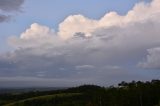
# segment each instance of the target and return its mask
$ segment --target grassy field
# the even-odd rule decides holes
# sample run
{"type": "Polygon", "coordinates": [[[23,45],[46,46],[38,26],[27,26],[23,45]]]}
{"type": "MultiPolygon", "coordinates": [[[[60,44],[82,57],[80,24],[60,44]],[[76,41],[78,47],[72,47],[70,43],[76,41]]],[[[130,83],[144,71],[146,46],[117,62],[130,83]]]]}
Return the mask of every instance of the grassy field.
{"type": "Polygon", "coordinates": [[[42,101],[40,102],[45,101],[47,101],[52,100],[56,98],[62,98],[75,96],[82,95],[81,93],[63,93],[61,94],[57,94],[49,95],[34,97],[30,98],[18,101],[4,105],[2,106],[24,106],[22,105],[27,102],[38,101],[42,101]]]}

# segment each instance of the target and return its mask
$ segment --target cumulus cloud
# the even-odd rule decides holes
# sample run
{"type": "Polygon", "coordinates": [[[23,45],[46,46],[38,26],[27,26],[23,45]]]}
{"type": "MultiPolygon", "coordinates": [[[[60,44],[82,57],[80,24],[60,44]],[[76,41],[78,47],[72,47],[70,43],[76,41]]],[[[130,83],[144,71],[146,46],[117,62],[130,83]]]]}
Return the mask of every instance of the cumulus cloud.
{"type": "MultiPolygon", "coordinates": [[[[123,80],[144,79],[153,78],[157,75],[155,75],[148,77],[147,73],[139,71],[140,69],[137,70],[137,65],[146,55],[148,49],[153,48],[160,46],[160,29],[160,20],[159,22],[160,14],[160,4],[159,0],[154,0],[149,3],[140,3],[136,4],[134,8],[125,15],[121,16],[114,12],[107,13],[105,16],[98,20],[89,19],[84,16],[80,15],[75,15],[67,17],[59,26],[59,31],[55,32],[53,29],[46,26],[35,23],[31,25],[28,29],[19,36],[21,37],[13,36],[8,39],[9,44],[14,47],[14,51],[3,54],[0,55],[0,76],[12,77],[19,76],[30,77],[56,79],[70,79],[70,81],[76,80],[81,81],[77,83],[91,83],[93,82],[104,85],[108,81],[114,83],[123,80]]],[[[149,65],[160,53],[155,50],[149,50],[149,54],[147,57],[147,62],[141,63],[141,66],[145,67],[149,65]]],[[[157,62],[156,66],[157,68],[159,64],[157,62]]],[[[73,81],[71,84],[75,84],[73,81]]]]}
{"type": "Polygon", "coordinates": [[[32,24],[30,28],[25,31],[27,32],[22,33],[20,37],[22,38],[20,39],[34,39],[41,38],[39,39],[46,37],[50,37],[50,35],[54,34],[54,31],[49,28],[45,26],[40,25],[36,23],[35,23],[33,24],[32,24]]]}
{"type": "Polygon", "coordinates": [[[148,20],[149,19],[155,20],[158,21],[160,7],[160,3],[159,0],[154,0],[150,3],[146,3],[142,2],[135,5],[133,9],[128,12],[125,16],[118,15],[118,13],[114,12],[107,13],[106,15],[99,20],[96,20],[90,19],[81,15],[72,15],[67,17],[59,26],[59,30],[58,34],[63,38],[66,39],[72,37],[75,33],[80,32],[85,33],[86,36],[90,36],[92,32],[93,32],[97,29],[102,28],[109,28],[113,26],[124,27],[131,23],[138,22],[143,22],[148,20]]]}
{"type": "Polygon", "coordinates": [[[21,7],[24,2],[24,0],[0,0],[0,11],[4,12],[0,14],[0,22],[5,22],[10,19],[10,15],[5,15],[7,14],[11,14],[9,13],[14,12],[21,11],[21,7]],[[4,13],[6,14],[3,14],[4,13]]]}
{"type": "Polygon", "coordinates": [[[53,29],[51,29],[46,26],[41,25],[36,23],[33,23],[27,30],[20,35],[20,38],[19,38],[15,36],[9,38],[9,43],[11,43],[11,45],[17,48],[20,47],[24,48],[27,47],[25,48],[30,47],[38,46],[41,45],[39,46],[46,44],[44,43],[48,43],[50,42],[51,44],[56,36],[56,34],[53,29]]]}

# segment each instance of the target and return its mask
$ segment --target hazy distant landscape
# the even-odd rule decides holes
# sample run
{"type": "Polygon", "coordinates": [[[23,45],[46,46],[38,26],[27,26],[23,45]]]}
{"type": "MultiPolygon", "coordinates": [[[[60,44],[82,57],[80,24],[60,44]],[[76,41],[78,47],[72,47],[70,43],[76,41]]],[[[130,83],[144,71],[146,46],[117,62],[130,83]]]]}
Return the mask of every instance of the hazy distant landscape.
{"type": "Polygon", "coordinates": [[[33,88],[29,87],[31,88],[23,87],[24,88],[20,87],[22,88],[18,87],[11,87],[9,88],[0,88],[0,94],[11,93],[24,93],[32,91],[46,91],[57,90],[66,89],[69,87],[31,87],[33,88]]]}
{"type": "Polygon", "coordinates": [[[112,86],[108,87],[102,87],[94,85],[84,85],[77,87],[69,88],[65,89],[42,91],[37,89],[37,91],[35,90],[28,90],[28,92],[22,92],[17,90],[17,94],[15,91],[7,93],[0,94],[0,105],[3,106],[160,106],[160,80],[153,80],[151,81],[144,82],[138,81],[134,81],[127,83],[128,82],[123,82],[119,83],[116,87],[112,86]]]}

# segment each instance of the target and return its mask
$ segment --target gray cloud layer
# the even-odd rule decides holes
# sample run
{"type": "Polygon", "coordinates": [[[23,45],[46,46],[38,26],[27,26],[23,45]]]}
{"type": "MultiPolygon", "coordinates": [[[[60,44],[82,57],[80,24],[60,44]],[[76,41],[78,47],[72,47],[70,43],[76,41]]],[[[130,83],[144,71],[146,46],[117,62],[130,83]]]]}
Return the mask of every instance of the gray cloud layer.
{"type": "MultiPolygon", "coordinates": [[[[160,14],[160,4],[159,0],[154,0],[150,3],[139,3],[130,11],[124,16],[120,16],[114,12],[109,13],[99,20],[95,20],[89,19],[83,16],[79,15],[70,16],[61,23],[59,27],[59,31],[56,32],[48,27],[35,23],[18,37],[14,36],[9,38],[8,41],[15,49],[14,51],[3,54],[0,55],[0,83],[12,83],[16,84],[21,83],[26,81],[27,83],[31,80],[34,82],[46,82],[40,85],[54,86],[59,85],[72,85],[88,83],[93,83],[102,85],[113,84],[123,80],[148,80],[154,78],[159,78],[158,74],[152,71],[148,72],[144,68],[151,68],[153,69],[159,67],[159,57],[159,49],[154,49],[160,47],[160,20],[159,22],[160,14]],[[144,16],[144,12],[146,13],[144,16]],[[153,63],[157,63],[156,65],[153,63]],[[49,84],[53,83],[53,85],[49,84]]],[[[31,82],[30,85],[34,85],[31,82]]]]}
{"type": "Polygon", "coordinates": [[[154,69],[158,69],[159,71],[160,67],[160,47],[155,47],[157,48],[152,48],[148,50],[148,54],[147,57],[144,62],[140,62],[139,65],[145,68],[154,69]]]}
{"type": "MultiPolygon", "coordinates": [[[[0,0],[0,10],[4,12],[4,13],[8,13],[7,14],[11,12],[15,12],[20,11],[21,7],[24,2],[24,0],[0,0]]],[[[9,20],[10,17],[4,14],[0,14],[0,22],[4,22],[8,20],[9,20]]]]}

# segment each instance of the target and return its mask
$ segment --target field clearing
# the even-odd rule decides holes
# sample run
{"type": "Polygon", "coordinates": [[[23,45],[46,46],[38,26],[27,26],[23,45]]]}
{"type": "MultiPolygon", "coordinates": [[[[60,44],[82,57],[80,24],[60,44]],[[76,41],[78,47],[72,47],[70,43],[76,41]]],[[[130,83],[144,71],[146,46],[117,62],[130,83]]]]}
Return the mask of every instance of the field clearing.
{"type": "Polygon", "coordinates": [[[29,102],[35,100],[44,100],[42,101],[47,100],[53,99],[57,97],[59,98],[68,97],[76,96],[81,95],[83,94],[81,93],[61,93],[63,94],[59,94],[47,95],[35,97],[30,98],[22,100],[15,102],[4,105],[2,106],[15,106],[17,104],[23,104],[25,102],[29,102]]]}

